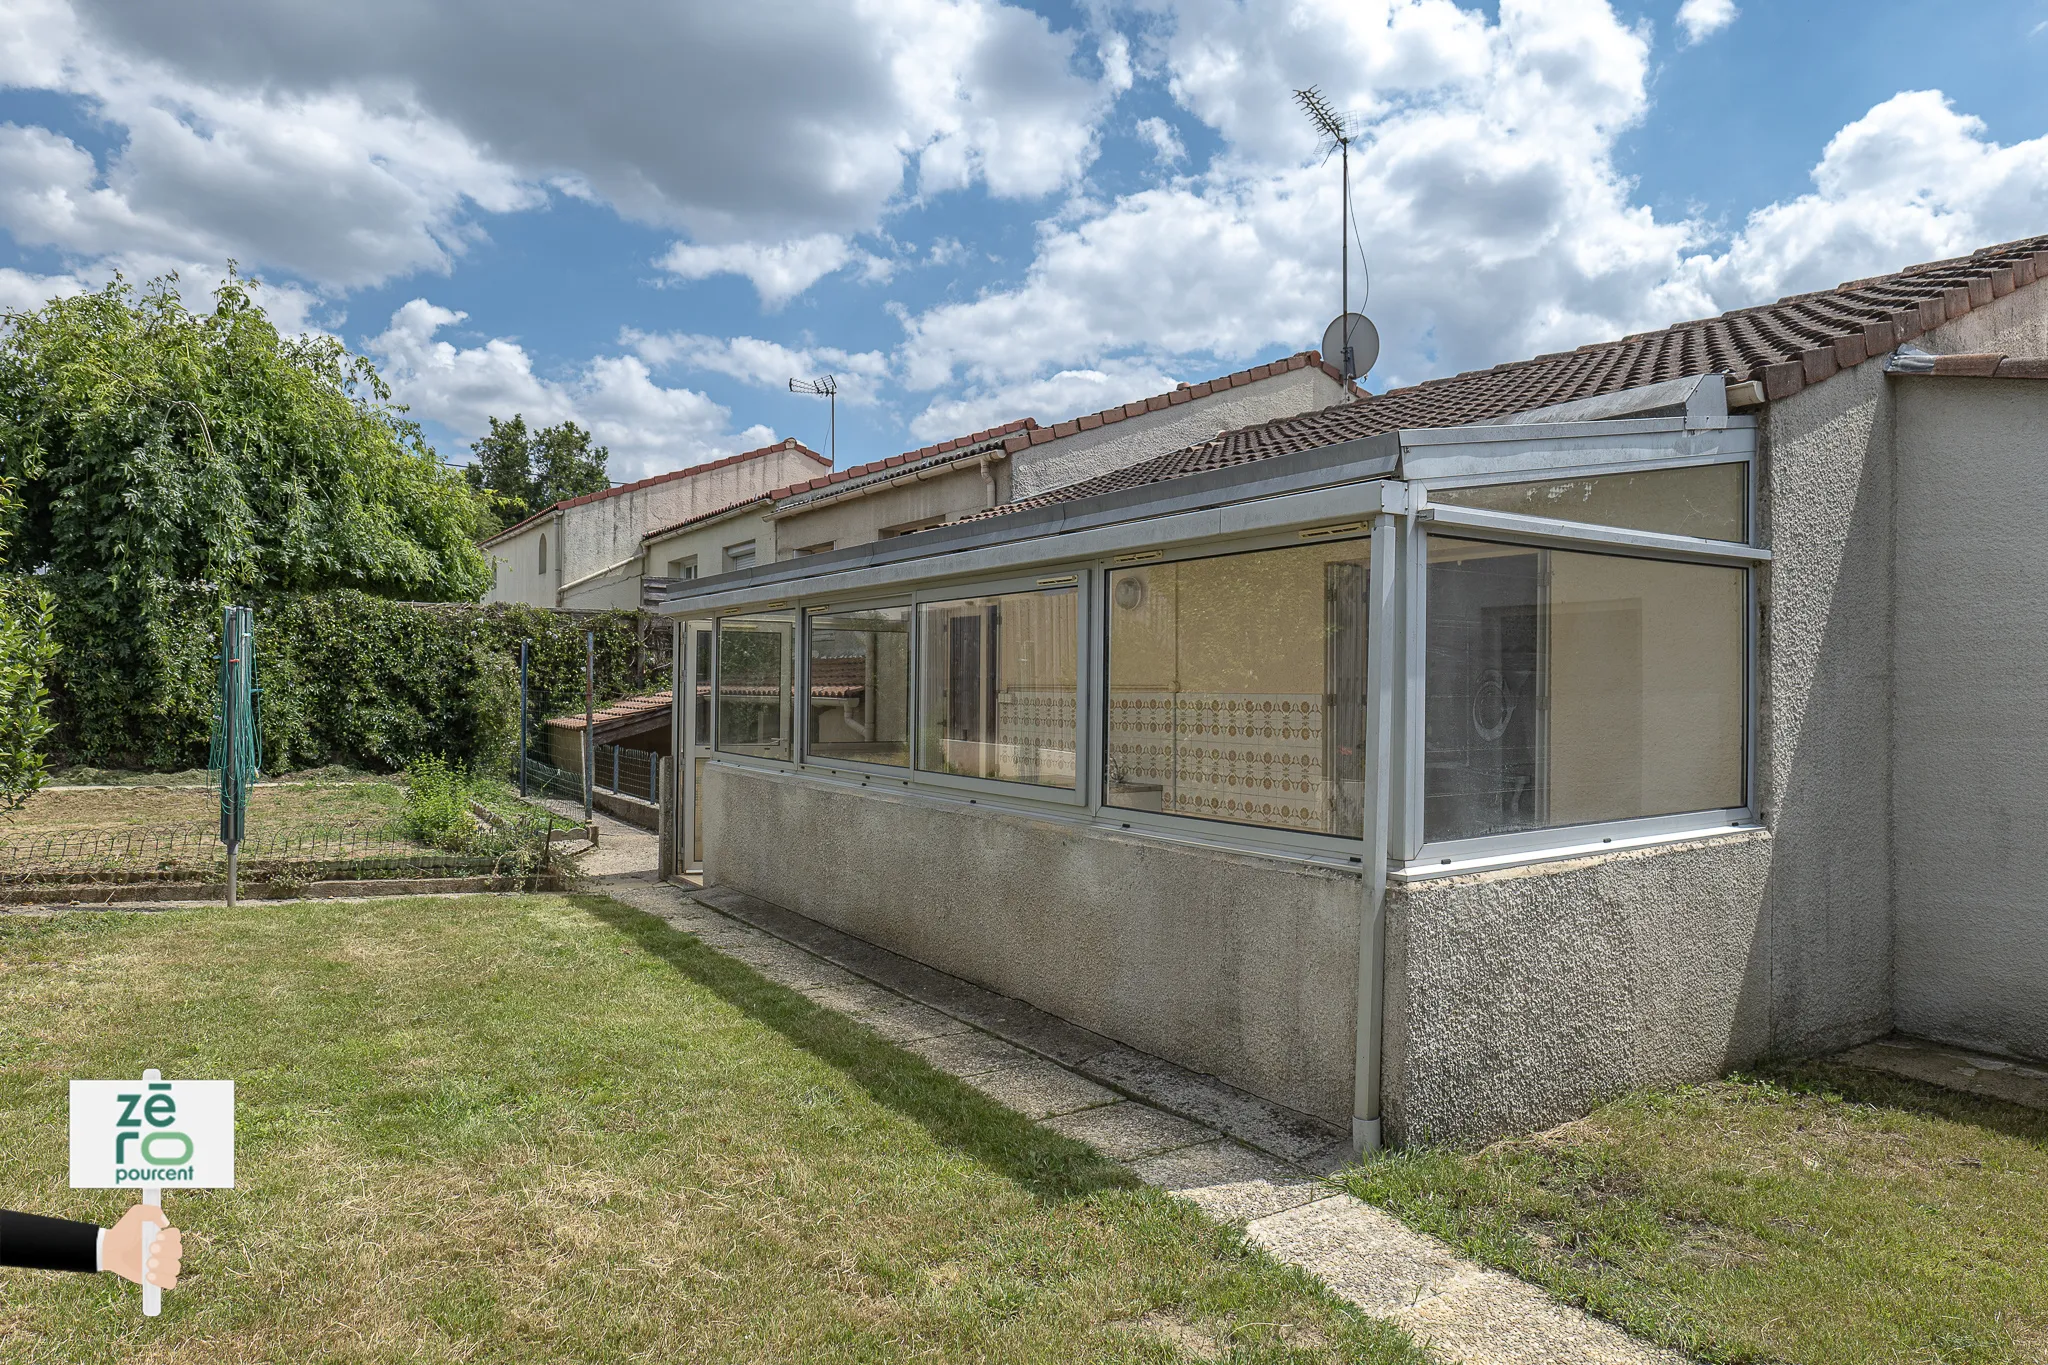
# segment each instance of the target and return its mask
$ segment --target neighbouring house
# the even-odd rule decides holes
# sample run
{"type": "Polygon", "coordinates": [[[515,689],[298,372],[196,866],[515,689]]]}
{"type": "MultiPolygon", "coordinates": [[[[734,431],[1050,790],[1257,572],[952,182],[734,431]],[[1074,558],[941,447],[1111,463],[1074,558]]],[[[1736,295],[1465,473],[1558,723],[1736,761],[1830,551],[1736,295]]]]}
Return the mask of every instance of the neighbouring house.
{"type": "Polygon", "coordinates": [[[1311,351],[1044,427],[1030,417],[860,466],[813,476],[772,492],[777,560],[886,539],[949,523],[1086,478],[1105,475],[1207,439],[1224,430],[1315,411],[1347,400],[1347,390],[1338,372],[1311,351]]]}
{"type": "Polygon", "coordinates": [[[1992,1051],[2048,1058],[2048,541],[2048,235],[1728,314],[1399,389],[1227,432],[929,530],[665,585],[649,604],[676,621],[693,687],[673,718],[689,754],[678,832],[711,881],[773,902],[1342,1128],[1358,1143],[1472,1142],[1561,1122],[1626,1088],[1703,1080],[1760,1058],[1824,1053],[1898,1030],[1992,1051]]]}
{"type": "Polygon", "coordinates": [[[830,468],[829,460],[790,438],[767,447],[559,502],[526,518],[481,542],[493,565],[493,585],[483,600],[575,609],[636,608],[640,604],[644,534],[830,468]]]}

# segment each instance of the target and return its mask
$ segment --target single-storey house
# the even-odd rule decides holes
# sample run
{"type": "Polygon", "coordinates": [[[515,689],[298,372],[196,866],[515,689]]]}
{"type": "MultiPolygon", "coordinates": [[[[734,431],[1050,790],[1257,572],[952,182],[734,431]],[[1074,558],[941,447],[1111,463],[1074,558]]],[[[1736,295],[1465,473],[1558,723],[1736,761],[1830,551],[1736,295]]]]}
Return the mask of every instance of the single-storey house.
{"type": "Polygon", "coordinates": [[[1356,1144],[1473,1141],[1561,1122],[1622,1089],[1706,1078],[1766,1056],[1820,1053],[1898,1030],[2021,1056],[2048,1055],[2048,541],[2048,235],[1724,315],[1421,384],[1234,430],[938,528],[664,586],[653,605],[677,621],[684,677],[685,803],[705,875],[1350,1131],[1356,1144]]]}

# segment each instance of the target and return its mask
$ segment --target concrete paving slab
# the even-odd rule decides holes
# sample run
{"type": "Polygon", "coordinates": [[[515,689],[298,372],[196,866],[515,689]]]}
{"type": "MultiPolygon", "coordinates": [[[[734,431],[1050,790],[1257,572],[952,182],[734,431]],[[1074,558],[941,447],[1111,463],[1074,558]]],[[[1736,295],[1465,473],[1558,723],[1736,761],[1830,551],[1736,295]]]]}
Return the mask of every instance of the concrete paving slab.
{"type": "Polygon", "coordinates": [[[963,1078],[964,1082],[1005,1106],[1033,1119],[1042,1119],[1117,1102],[1119,1096],[1044,1059],[1033,1058],[1025,1062],[963,1078]]]}
{"type": "Polygon", "coordinates": [[[2048,1064],[2034,1064],[1897,1035],[1842,1053],[1837,1060],[1849,1066],[1885,1073],[2041,1110],[2048,1110],[2048,1064]]]}
{"type": "Polygon", "coordinates": [[[957,1077],[965,1078],[1035,1060],[1032,1054],[981,1031],[971,1030],[923,1039],[907,1044],[906,1048],[942,1070],[957,1077]]]}
{"type": "Polygon", "coordinates": [[[1075,1069],[1156,1106],[1200,1122],[1257,1149],[1326,1175],[1348,1161],[1348,1144],[1337,1133],[1300,1114],[1158,1058],[1117,1045],[1082,1061],[1075,1069]]]}
{"type": "Polygon", "coordinates": [[[1442,1359],[1465,1365],[1687,1365],[1688,1358],[1635,1339],[1617,1327],[1556,1300],[1538,1288],[1507,1274],[1473,1268],[1437,1295],[1391,1317],[1442,1359]]]}
{"type": "Polygon", "coordinates": [[[1309,1269],[1344,1298],[1380,1317],[1401,1311],[1446,1289],[1469,1265],[1438,1241],[1413,1231],[1397,1219],[1353,1197],[1339,1194],[1250,1221],[1246,1237],[1282,1260],[1309,1269]]]}
{"type": "Polygon", "coordinates": [[[1332,1195],[1324,1182],[1289,1165],[1228,1140],[1219,1141],[1176,1150],[1126,1163],[1143,1181],[1188,1199],[1220,1222],[1243,1224],[1332,1195]]]}
{"type": "Polygon", "coordinates": [[[844,983],[833,985],[823,985],[802,991],[808,998],[824,1007],[852,1014],[888,1009],[905,1003],[904,997],[857,978],[844,983]]]}
{"type": "Polygon", "coordinates": [[[1130,1100],[1049,1118],[1043,1126],[1089,1145],[1112,1159],[1124,1162],[1219,1139],[1217,1131],[1130,1100]]]}
{"type": "Polygon", "coordinates": [[[892,1005],[856,1013],[851,1017],[889,1041],[900,1044],[967,1031],[970,1026],[915,1002],[901,1001],[892,1005]]]}

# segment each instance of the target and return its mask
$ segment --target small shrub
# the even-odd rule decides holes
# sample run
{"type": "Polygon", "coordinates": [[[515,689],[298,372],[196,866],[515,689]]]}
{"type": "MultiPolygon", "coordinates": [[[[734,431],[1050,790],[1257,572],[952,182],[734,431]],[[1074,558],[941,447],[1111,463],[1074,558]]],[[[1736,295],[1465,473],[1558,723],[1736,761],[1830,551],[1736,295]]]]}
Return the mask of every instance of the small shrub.
{"type": "Polygon", "coordinates": [[[477,823],[469,811],[469,777],[437,755],[415,760],[407,769],[404,807],[400,821],[407,834],[431,846],[453,852],[469,852],[478,838],[477,823]]]}

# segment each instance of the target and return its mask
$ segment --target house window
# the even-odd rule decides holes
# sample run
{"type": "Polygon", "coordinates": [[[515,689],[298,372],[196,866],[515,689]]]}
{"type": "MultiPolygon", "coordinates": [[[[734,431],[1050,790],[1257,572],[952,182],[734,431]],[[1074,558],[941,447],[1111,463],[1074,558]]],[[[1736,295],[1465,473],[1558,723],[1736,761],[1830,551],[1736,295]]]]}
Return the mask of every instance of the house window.
{"type": "Polygon", "coordinates": [[[716,748],[722,752],[788,760],[791,756],[793,701],[793,617],[787,614],[764,614],[720,619],[716,626],[717,675],[716,748]]]}
{"type": "Polygon", "coordinates": [[[752,567],[756,558],[756,542],[750,541],[726,547],[723,553],[723,566],[725,572],[731,572],[752,567]]]}
{"type": "Polygon", "coordinates": [[[1734,542],[1747,540],[1747,464],[1723,463],[1658,470],[1612,473],[1589,477],[1452,488],[1429,488],[1427,496],[1433,503],[1734,542]]]}
{"type": "Polygon", "coordinates": [[[1370,541],[1359,540],[1111,570],[1108,576],[1108,706],[1103,798],[1105,805],[1357,838],[1363,835],[1366,631],[1370,541]]]}
{"type": "Polygon", "coordinates": [[[918,685],[920,724],[918,767],[923,771],[1071,789],[1076,782],[1079,589],[1068,586],[923,603],[918,606],[919,640],[918,685]]]}
{"type": "Polygon", "coordinates": [[[843,760],[907,768],[909,759],[910,607],[899,606],[815,613],[810,616],[807,757],[826,761],[843,760]]]}
{"type": "Polygon", "coordinates": [[[696,576],[697,561],[695,555],[685,558],[671,559],[667,561],[667,578],[679,580],[693,580],[696,576]]]}
{"type": "Polygon", "coordinates": [[[1748,583],[1745,569],[1431,537],[1428,541],[1424,833],[1430,843],[1535,829],[1740,807],[1745,803],[1748,583]]]}
{"type": "Polygon", "coordinates": [[[538,548],[538,572],[544,576],[548,571],[548,547],[546,534],[544,533],[539,537],[538,548]]]}

